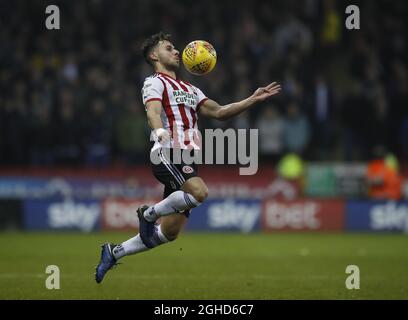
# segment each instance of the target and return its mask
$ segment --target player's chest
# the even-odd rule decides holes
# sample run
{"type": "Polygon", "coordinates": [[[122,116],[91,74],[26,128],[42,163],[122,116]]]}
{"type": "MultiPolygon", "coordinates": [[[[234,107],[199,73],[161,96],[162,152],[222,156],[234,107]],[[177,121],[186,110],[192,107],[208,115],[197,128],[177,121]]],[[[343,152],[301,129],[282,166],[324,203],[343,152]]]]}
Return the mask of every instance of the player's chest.
{"type": "Polygon", "coordinates": [[[187,108],[191,108],[195,109],[198,103],[198,97],[195,93],[183,90],[172,90],[169,95],[170,104],[177,106],[179,105],[183,105],[187,108]]]}

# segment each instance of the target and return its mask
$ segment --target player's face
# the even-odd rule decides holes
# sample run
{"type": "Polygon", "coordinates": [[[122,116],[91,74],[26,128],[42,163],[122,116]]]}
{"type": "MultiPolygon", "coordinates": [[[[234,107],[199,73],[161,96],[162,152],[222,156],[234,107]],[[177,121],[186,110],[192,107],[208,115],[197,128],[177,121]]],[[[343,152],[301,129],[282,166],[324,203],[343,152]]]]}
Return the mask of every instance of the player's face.
{"type": "Polygon", "coordinates": [[[171,69],[172,70],[177,70],[180,64],[180,62],[179,51],[175,49],[175,48],[172,43],[166,40],[162,41],[161,40],[157,46],[156,51],[158,58],[158,62],[160,63],[167,68],[171,69]]]}

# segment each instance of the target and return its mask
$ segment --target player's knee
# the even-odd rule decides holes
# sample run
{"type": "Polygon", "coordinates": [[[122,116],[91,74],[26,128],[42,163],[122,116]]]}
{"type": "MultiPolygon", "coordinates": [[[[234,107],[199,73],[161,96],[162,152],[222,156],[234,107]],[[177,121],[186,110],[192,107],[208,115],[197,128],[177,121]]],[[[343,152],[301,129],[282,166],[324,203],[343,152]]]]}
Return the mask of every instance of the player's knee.
{"type": "Polygon", "coordinates": [[[205,201],[208,196],[208,189],[205,185],[204,187],[198,188],[194,190],[193,190],[192,194],[195,199],[199,202],[201,203],[205,201]]]}
{"type": "Polygon", "coordinates": [[[161,224],[161,231],[166,239],[169,241],[173,241],[176,240],[182,228],[182,225],[178,223],[174,223],[168,224],[161,224]]]}
{"type": "Polygon", "coordinates": [[[164,235],[168,241],[172,241],[176,240],[179,234],[179,231],[177,230],[168,230],[168,232],[167,230],[165,234],[164,232],[164,235]]]}

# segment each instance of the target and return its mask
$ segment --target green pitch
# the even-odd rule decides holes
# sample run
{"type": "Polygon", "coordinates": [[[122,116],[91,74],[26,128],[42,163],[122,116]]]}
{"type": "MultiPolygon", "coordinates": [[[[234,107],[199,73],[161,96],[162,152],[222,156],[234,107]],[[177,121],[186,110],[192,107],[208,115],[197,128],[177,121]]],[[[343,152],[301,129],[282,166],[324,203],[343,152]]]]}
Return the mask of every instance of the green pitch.
{"type": "Polygon", "coordinates": [[[124,258],[116,269],[109,271],[103,282],[99,285],[94,282],[94,267],[99,259],[100,249],[99,245],[107,240],[119,243],[132,235],[125,233],[95,233],[91,234],[69,233],[0,233],[0,299],[290,299],[408,299],[408,236],[387,234],[255,234],[185,233],[176,241],[147,252],[124,258]],[[347,265],[357,265],[360,270],[360,290],[347,290],[344,283],[349,275],[345,273],[347,265]],[[44,286],[48,276],[45,272],[47,265],[57,265],[60,270],[60,290],[49,290],[44,286]]]}

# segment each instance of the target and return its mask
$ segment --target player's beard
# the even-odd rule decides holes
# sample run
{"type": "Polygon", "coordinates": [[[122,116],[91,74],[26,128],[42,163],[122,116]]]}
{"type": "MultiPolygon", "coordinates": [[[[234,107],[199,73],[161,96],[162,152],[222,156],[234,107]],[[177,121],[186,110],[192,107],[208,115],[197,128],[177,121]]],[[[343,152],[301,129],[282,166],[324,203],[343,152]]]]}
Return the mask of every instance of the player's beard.
{"type": "Polygon", "coordinates": [[[180,64],[175,62],[176,61],[173,61],[169,62],[169,63],[165,65],[166,69],[171,70],[169,71],[174,71],[174,72],[178,71],[179,67],[180,64]]]}
{"type": "Polygon", "coordinates": [[[177,60],[172,56],[173,57],[166,57],[166,59],[163,59],[163,66],[170,71],[174,71],[174,72],[178,71],[180,63],[180,61],[179,59],[177,64],[177,60]]]}

